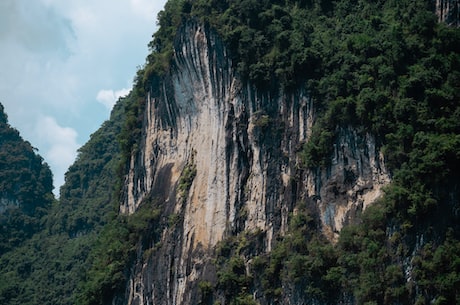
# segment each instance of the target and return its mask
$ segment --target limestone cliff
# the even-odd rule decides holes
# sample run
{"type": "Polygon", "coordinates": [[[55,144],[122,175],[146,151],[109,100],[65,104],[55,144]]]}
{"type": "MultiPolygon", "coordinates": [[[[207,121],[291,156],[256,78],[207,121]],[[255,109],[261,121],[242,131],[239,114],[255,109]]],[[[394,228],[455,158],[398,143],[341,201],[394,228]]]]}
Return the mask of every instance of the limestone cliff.
{"type": "Polygon", "coordinates": [[[435,5],[435,10],[438,17],[438,20],[452,26],[460,26],[460,1],[456,0],[436,0],[435,5]]]}
{"type": "Polygon", "coordinates": [[[199,279],[212,276],[213,272],[210,256],[215,245],[226,236],[245,231],[264,232],[265,251],[270,251],[275,237],[286,232],[288,219],[298,201],[310,202],[320,217],[322,230],[332,241],[345,223],[353,221],[355,214],[364,209],[380,196],[382,187],[391,180],[373,135],[350,128],[339,129],[330,163],[326,170],[300,170],[299,150],[308,139],[315,120],[314,103],[306,91],[266,93],[257,91],[255,87],[242,81],[236,74],[222,41],[209,28],[190,21],[183,25],[175,42],[174,65],[164,78],[153,81],[149,91],[144,114],[142,143],[131,157],[129,173],[126,177],[123,201],[120,207],[121,213],[134,213],[144,200],[159,201],[166,215],[178,215],[174,225],[164,229],[160,243],[147,245],[152,249],[140,249],[138,263],[132,268],[130,283],[127,288],[128,304],[197,304],[197,284],[199,279]],[[195,170],[191,183],[185,191],[180,187],[185,170],[195,170]]]}

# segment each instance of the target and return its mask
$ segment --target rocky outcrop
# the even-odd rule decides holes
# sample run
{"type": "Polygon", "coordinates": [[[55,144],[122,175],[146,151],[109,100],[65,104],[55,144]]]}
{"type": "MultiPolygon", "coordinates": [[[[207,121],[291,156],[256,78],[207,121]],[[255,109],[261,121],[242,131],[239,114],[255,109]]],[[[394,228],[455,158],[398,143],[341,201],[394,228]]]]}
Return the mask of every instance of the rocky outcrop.
{"type": "Polygon", "coordinates": [[[438,17],[439,22],[443,22],[451,26],[456,26],[456,27],[460,26],[460,0],[435,0],[435,10],[438,17]]]}
{"type": "Polygon", "coordinates": [[[269,93],[259,91],[249,84],[242,82],[236,74],[222,41],[210,29],[195,22],[188,22],[182,26],[175,44],[174,64],[167,76],[153,80],[145,107],[142,143],[131,157],[129,173],[126,177],[123,201],[120,207],[121,213],[134,213],[145,199],[160,202],[164,216],[174,220],[163,232],[160,240],[141,246],[137,263],[133,266],[125,300],[129,304],[197,304],[197,281],[215,276],[209,255],[218,242],[228,235],[233,235],[243,231],[264,231],[266,251],[270,251],[275,236],[284,234],[287,229],[288,218],[297,203],[304,200],[313,203],[318,212],[324,232],[332,241],[345,223],[353,221],[354,216],[380,196],[382,188],[390,179],[383,162],[383,158],[372,135],[349,128],[339,129],[330,166],[324,170],[300,170],[299,152],[309,137],[315,117],[314,102],[306,91],[269,93]],[[185,173],[193,169],[194,173],[192,181],[185,181],[185,173]]]}
{"type": "Polygon", "coordinates": [[[0,214],[1,214],[9,209],[16,208],[18,208],[20,205],[18,201],[19,200],[15,200],[8,198],[10,197],[3,196],[1,197],[0,198],[0,214]]]}
{"type": "Polygon", "coordinates": [[[330,240],[335,241],[343,226],[356,220],[356,216],[381,196],[383,192],[382,188],[390,182],[390,177],[384,165],[384,158],[376,145],[374,137],[369,134],[361,134],[351,128],[339,130],[337,139],[334,145],[334,151],[330,165],[324,170],[320,172],[311,172],[306,175],[307,179],[305,184],[308,196],[314,200],[319,210],[323,231],[330,240]]]}

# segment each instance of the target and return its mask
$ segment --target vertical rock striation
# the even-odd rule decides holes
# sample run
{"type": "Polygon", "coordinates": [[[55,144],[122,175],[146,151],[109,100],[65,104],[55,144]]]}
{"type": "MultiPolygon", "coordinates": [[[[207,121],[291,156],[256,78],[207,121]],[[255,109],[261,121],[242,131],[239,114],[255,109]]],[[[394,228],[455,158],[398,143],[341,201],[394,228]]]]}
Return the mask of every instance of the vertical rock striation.
{"type": "Polygon", "coordinates": [[[456,26],[456,27],[460,26],[460,0],[435,0],[435,11],[438,18],[439,22],[443,22],[451,26],[456,26]]]}
{"type": "MultiPolygon", "coordinates": [[[[164,216],[174,220],[164,228],[160,241],[141,246],[137,262],[133,267],[125,299],[130,304],[197,304],[197,282],[204,278],[212,278],[214,270],[209,258],[215,245],[226,236],[244,231],[264,231],[266,251],[270,251],[274,237],[286,231],[289,215],[299,201],[307,201],[313,204],[319,212],[323,231],[333,240],[344,224],[353,220],[353,216],[379,197],[382,188],[390,179],[373,136],[350,128],[340,129],[330,167],[325,170],[299,171],[299,151],[308,139],[315,117],[314,103],[307,92],[300,90],[289,93],[259,92],[252,86],[241,81],[232,68],[232,63],[222,42],[210,29],[197,23],[190,21],[183,25],[175,43],[174,65],[165,77],[153,79],[145,106],[142,142],[131,158],[129,172],[126,177],[124,195],[120,208],[121,213],[133,213],[146,200],[154,200],[162,206],[164,216]],[[184,171],[195,169],[193,180],[184,189],[184,171]]],[[[126,304],[119,300],[114,303],[126,304]]]]}

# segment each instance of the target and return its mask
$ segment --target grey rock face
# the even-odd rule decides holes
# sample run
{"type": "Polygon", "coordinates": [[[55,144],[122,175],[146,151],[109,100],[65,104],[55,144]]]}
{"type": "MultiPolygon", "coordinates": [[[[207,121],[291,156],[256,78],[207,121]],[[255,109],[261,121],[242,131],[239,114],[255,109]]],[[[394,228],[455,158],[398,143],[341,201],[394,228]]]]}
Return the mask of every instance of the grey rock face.
{"type": "Polygon", "coordinates": [[[438,17],[439,22],[443,22],[451,26],[456,26],[456,27],[460,26],[460,0],[435,0],[435,10],[438,17]]]}
{"type": "Polygon", "coordinates": [[[164,228],[160,242],[140,248],[138,261],[132,268],[125,298],[113,302],[119,304],[196,304],[198,292],[197,283],[201,278],[212,278],[214,271],[210,259],[211,250],[227,235],[259,230],[265,233],[265,251],[270,251],[275,236],[284,234],[287,229],[288,218],[299,201],[312,201],[318,211],[324,233],[333,241],[345,223],[352,221],[355,214],[373,202],[380,196],[382,187],[391,181],[373,135],[358,132],[350,128],[341,129],[335,145],[335,152],[327,169],[301,171],[299,152],[308,139],[315,119],[314,103],[307,92],[301,89],[289,94],[260,92],[249,84],[243,83],[232,68],[232,63],[222,42],[211,30],[191,21],[183,26],[175,45],[174,65],[168,75],[152,82],[144,114],[143,139],[137,151],[132,155],[129,172],[125,179],[124,198],[120,206],[121,213],[134,213],[142,202],[150,198],[160,202],[164,215],[178,215],[175,225],[164,228]],[[186,193],[179,190],[183,172],[192,167],[197,171],[186,193]]]}

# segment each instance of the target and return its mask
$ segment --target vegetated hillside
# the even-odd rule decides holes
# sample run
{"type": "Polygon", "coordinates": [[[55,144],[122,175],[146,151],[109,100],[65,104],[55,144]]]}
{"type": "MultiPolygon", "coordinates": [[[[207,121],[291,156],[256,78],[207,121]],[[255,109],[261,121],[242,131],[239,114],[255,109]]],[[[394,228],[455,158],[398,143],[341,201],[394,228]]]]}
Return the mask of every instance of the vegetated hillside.
{"type": "MultiPolygon", "coordinates": [[[[12,289],[11,284],[14,280],[14,276],[10,271],[14,270],[24,274],[30,271],[31,266],[24,261],[19,261],[13,264],[7,258],[17,256],[19,248],[24,246],[33,235],[44,229],[46,216],[52,206],[54,199],[52,192],[53,187],[52,174],[49,167],[37,153],[30,143],[22,139],[18,131],[8,124],[7,115],[4,111],[3,105],[0,104],[0,303],[8,304],[9,295],[21,294],[21,290],[12,289]]],[[[15,287],[20,288],[22,279],[18,278],[15,287]]]]}
{"type": "Polygon", "coordinates": [[[19,245],[26,239],[42,228],[41,218],[46,214],[54,199],[52,192],[53,187],[52,174],[48,166],[36,152],[29,142],[23,140],[16,129],[12,128],[8,123],[7,116],[4,111],[3,105],[0,104],[0,254],[4,253],[19,245]]]}
{"type": "MultiPolygon", "coordinates": [[[[327,168],[339,128],[351,126],[363,134],[374,134],[392,174],[392,183],[386,188],[384,197],[357,216],[360,220],[343,228],[335,244],[325,238],[309,201],[299,200],[289,220],[287,233],[276,236],[270,252],[265,252],[264,231],[229,232],[214,250],[215,275],[199,281],[196,299],[203,304],[273,304],[286,302],[325,304],[460,304],[459,180],[460,148],[460,31],[437,22],[432,1],[300,0],[257,1],[253,0],[222,1],[216,0],[170,0],[158,18],[160,27],[150,44],[151,52],[143,69],[137,72],[134,92],[116,105],[111,117],[80,151],[79,157],[67,174],[59,202],[44,204],[45,212],[36,214],[32,231],[23,230],[25,219],[19,222],[14,244],[2,241],[5,249],[0,258],[0,304],[111,304],[115,295],[123,295],[134,259],[156,261],[148,256],[161,247],[161,231],[168,227],[173,229],[181,219],[179,214],[164,215],[161,202],[146,201],[132,216],[118,215],[119,197],[132,154],[138,152],[145,135],[142,130],[147,92],[174,66],[173,55],[176,34],[183,24],[192,19],[212,28],[222,37],[231,54],[233,65],[243,82],[255,85],[260,92],[276,93],[303,90],[309,92],[317,112],[309,142],[301,143],[299,172],[327,168]],[[146,244],[152,246],[150,253],[136,253],[146,244]]],[[[181,191],[189,188],[196,174],[190,165],[181,179],[181,191]]],[[[267,119],[258,123],[265,127],[273,123],[267,119]]],[[[116,300],[122,304],[129,304],[127,297],[116,300]]],[[[0,115],[0,124],[7,121],[0,115]]]]}
{"type": "MultiPolygon", "coordinates": [[[[120,184],[117,173],[120,163],[120,158],[118,138],[125,120],[125,107],[128,100],[120,99],[113,110],[111,116],[79,151],[78,158],[66,174],[66,183],[62,187],[59,201],[38,201],[47,209],[31,211],[27,215],[27,222],[13,222],[14,226],[2,224],[2,229],[14,230],[16,235],[25,234],[20,243],[8,244],[8,251],[2,251],[0,257],[0,304],[53,304],[76,304],[75,295],[79,283],[84,280],[92,259],[89,255],[98,243],[98,236],[103,226],[114,218],[118,210],[118,193],[115,188],[120,184]],[[28,229],[29,223],[36,223],[40,225],[32,232],[28,229]]],[[[35,163],[23,160],[22,155],[32,155],[41,162],[40,158],[34,155],[29,143],[15,141],[14,145],[5,146],[1,141],[1,162],[6,161],[7,169],[10,164],[17,165],[10,160],[20,159],[27,165],[35,163]]],[[[2,180],[2,186],[17,181],[22,185],[29,180],[24,179],[29,172],[28,167],[14,166],[14,174],[4,170],[4,163],[1,163],[0,175],[12,174],[8,179],[2,180]]],[[[31,187],[38,198],[51,195],[51,180],[49,180],[47,192],[38,187],[31,187]]],[[[17,132],[11,129],[5,130],[0,128],[1,136],[8,134],[8,138],[17,137],[17,132]]],[[[41,182],[34,177],[30,177],[34,183],[41,182]]],[[[0,194],[10,190],[9,188],[2,188],[0,194]]],[[[49,176],[45,177],[52,178],[48,168],[44,167],[49,176]]],[[[22,197],[25,192],[19,187],[22,197]]],[[[2,111],[2,123],[5,116],[2,111]]],[[[5,236],[2,231],[2,241],[5,236]]]]}

